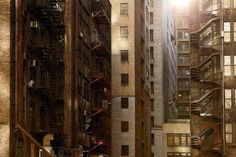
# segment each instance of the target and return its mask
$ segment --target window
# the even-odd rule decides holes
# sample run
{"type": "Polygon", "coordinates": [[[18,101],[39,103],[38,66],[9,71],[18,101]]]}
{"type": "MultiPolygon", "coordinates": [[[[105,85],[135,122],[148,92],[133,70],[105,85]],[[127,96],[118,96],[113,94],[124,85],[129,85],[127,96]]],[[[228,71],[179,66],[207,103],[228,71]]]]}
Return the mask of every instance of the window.
{"type": "Polygon", "coordinates": [[[123,62],[127,62],[128,60],[128,50],[122,50],[120,51],[121,55],[121,61],[123,62]]]}
{"type": "Polygon", "coordinates": [[[121,3],[120,6],[120,14],[123,15],[128,15],[128,3],[121,3]]]}
{"type": "Polygon", "coordinates": [[[226,123],[225,127],[226,139],[226,143],[232,143],[233,142],[233,138],[232,133],[233,132],[232,128],[232,124],[230,123],[226,123]]]}
{"type": "Polygon", "coordinates": [[[180,144],[180,138],[179,134],[175,134],[174,137],[174,145],[179,146],[180,144]]]}
{"type": "Polygon", "coordinates": [[[124,109],[129,107],[129,99],[127,98],[121,98],[121,108],[124,109]]]}
{"type": "Polygon", "coordinates": [[[151,116],[151,127],[154,127],[154,116],[151,116]]]}
{"type": "Polygon", "coordinates": [[[129,130],[129,122],[127,121],[121,121],[121,132],[128,132],[129,130]]]}
{"type": "Polygon", "coordinates": [[[154,59],[154,47],[150,47],[150,59],[154,59]]]}
{"type": "Polygon", "coordinates": [[[224,56],[224,75],[227,76],[231,75],[231,56],[224,56]]]}
{"type": "Polygon", "coordinates": [[[121,84],[124,85],[128,85],[129,81],[129,75],[127,74],[121,74],[121,84]]]}
{"type": "Polygon", "coordinates": [[[154,111],[154,99],[149,100],[151,101],[151,111],[154,111]]]}
{"type": "Polygon", "coordinates": [[[154,64],[150,64],[150,72],[151,76],[154,76],[154,64]]]}
{"type": "Polygon", "coordinates": [[[168,152],[167,155],[167,157],[191,157],[191,153],[190,152],[184,153],[180,152],[182,153],[178,152],[168,152]]]}
{"type": "Polygon", "coordinates": [[[121,156],[129,156],[129,146],[127,145],[121,145],[121,156]]]}
{"type": "Polygon", "coordinates": [[[167,134],[167,145],[170,146],[190,146],[191,144],[191,140],[189,134],[167,134]]]}
{"type": "Polygon", "coordinates": [[[187,43],[178,43],[177,49],[178,53],[188,53],[190,48],[189,46],[189,42],[185,42],[187,43]]]}
{"type": "Polygon", "coordinates": [[[154,82],[152,81],[150,82],[151,90],[152,95],[154,92],[154,82]]]}
{"type": "Polygon", "coordinates": [[[127,39],[128,37],[128,26],[120,26],[120,37],[123,39],[127,39]]]}
{"type": "Polygon", "coordinates": [[[187,145],[187,136],[185,134],[181,134],[181,145],[183,146],[187,145]]]}
{"type": "Polygon", "coordinates": [[[151,144],[154,145],[155,143],[155,134],[151,134],[151,144]]]}
{"type": "Polygon", "coordinates": [[[152,12],[150,12],[150,24],[154,24],[154,13],[152,12]]]}
{"type": "Polygon", "coordinates": [[[224,0],[224,8],[230,8],[230,1],[232,0],[224,0]]]}
{"type": "MultiPolygon", "coordinates": [[[[236,42],[236,22],[232,23],[234,24],[234,31],[233,29],[234,33],[234,42],[236,42]]],[[[235,1],[236,3],[236,0],[235,1]]]]}
{"type": "Polygon", "coordinates": [[[236,56],[234,56],[234,75],[236,75],[236,56]]]}
{"type": "Polygon", "coordinates": [[[224,42],[230,42],[230,29],[231,31],[230,26],[230,22],[224,22],[224,42]]]}
{"type": "Polygon", "coordinates": [[[173,134],[167,134],[167,145],[170,146],[174,146],[174,139],[173,141],[174,137],[173,134]]]}
{"type": "Polygon", "coordinates": [[[150,42],[153,42],[154,40],[154,32],[151,28],[150,33],[150,42]]]}
{"type": "Polygon", "coordinates": [[[231,93],[231,89],[225,89],[225,108],[227,109],[231,109],[232,107],[232,98],[231,100],[232,96],[231,93]]]}
{"type": "Polygon", "coordinates": [[[185,39],[189,39],[189,32],[187,31],[179,31],[177,34],[177,38],[181,40],[182,38],[182,40],[185,39]]]}
{"type": "Polygon", "coordinates": [[[150,0],[150,6],[153,7],[154,5],[154,0],[150,0]]]}

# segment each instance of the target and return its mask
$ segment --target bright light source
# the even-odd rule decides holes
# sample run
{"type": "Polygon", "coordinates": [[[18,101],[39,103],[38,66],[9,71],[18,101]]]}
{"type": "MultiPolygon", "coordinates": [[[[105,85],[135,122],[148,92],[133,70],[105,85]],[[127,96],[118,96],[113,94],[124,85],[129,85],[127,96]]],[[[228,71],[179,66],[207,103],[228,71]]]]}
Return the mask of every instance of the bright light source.
{"type": "Polygon", "coordinates": [[[189,5],[189,1],[191,0],[173,0],[176,7],[187,7],[189,5]]]}

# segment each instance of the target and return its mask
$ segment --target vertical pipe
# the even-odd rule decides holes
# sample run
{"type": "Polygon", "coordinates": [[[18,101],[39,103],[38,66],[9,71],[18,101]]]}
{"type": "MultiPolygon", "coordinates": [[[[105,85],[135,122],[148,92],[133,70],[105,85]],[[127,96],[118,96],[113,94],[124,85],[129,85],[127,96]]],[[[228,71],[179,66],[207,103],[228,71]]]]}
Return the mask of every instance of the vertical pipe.
{"type": "Polygon", "coordinates": [[[225,131],[224,127],[225,125],[225,121],[224,116],[225,118],[224,102],[224,0],[218,0],[221,1],[221,60],[220,58],[221,63],[222,79],[222,87],[221,92],[222,90],[221,94],[222,98],[221,97],[222,101],[222,136],[223,142],[222,140],[223,144],[223,156],[225,156],[225,131]]]}
{"type": "Polygon", "coordinates": [[[74,120],[72,119],[76,118],[73,116],[74,112],[74,92],[75,94],[74,87],[74,61],[75,63],[74,56],[75,47],[74,40],[74,36],[75,38],[74,31],[75,27],[74,26],[74,4],[75,0],[65,0],[65,10],[64,23],[66,24],[65,29],[65,48],[64,52],[65,72],[65,76],[64,97],[65,101],[64,112],[65,117],[64,120],[64,134],[65,132],[67,138],[66,141],[66,147],[72,147],[73,143],[73,136],[75,131],[73,127],[74,120]]]}

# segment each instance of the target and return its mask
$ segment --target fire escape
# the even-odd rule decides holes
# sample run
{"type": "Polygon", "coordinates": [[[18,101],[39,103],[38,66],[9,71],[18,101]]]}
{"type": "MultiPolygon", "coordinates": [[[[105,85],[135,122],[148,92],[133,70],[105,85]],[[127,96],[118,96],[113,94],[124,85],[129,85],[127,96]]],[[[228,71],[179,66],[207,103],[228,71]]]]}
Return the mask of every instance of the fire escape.
{"type": "Polygon", "coordinates": [[[109,0],[92,0],[92,21],[93,25],[92,40],[92,46],[91,50],[92,56],[92,79],[90,83],[91,93],[92,108],[90,117],[91,119],[91,125],[90,129],[91,133],[90,150],[89,150],[91,155],[110,155],[110,129],[111,123],[110,119],[111,105],[111,70],[110,72],[111,66],[111,36],[110,32],[111,6],[109,0]]]}
{"type": "Polygon", "coordinates": [[[222,146],[221,119],[222,115],[221,102],[222,101],[221,94],[222,82],[221,84],[222,77],[221,64],[220,56],[222,52],[221,49],[221,39],[220,35],[221,29],[220,25],[221,15],[221,3],[217,0],[206,0],[202,2],[202,11],[200,11],[200,28],[196,31],[191,33],[191,44],[192,48],[191,53],[191,78],[192,82],[191,101],[191,137],[192,155],[195,156],[207,157],[211,157],[221,156],[222,150],[222,146]]]}
{"type": "Polygon", "coordinates": [[[46,0],[42,1],[38,0],[28,1],[26,28],[27,37],[26,39],[26,54],[25,67],[26,75],[25,73],[27,104],[28,107],[27,112],[27,117],[28,121],[25,127],[18,125],[17,129],[33,143],[36,144],[37,148],[30,151],[35,151],[36,154],[42,153],[40,154],[44,156],[50,156],[43,146],[43,140],[45,136],[50,134],[54,135],[54,139],[51,142],[51,147],[56,155],[58,152],[58,147],[61,147],[63,143],[63,108],[64,68],[63,56],[64,48],[64,8],[64,0],[46,0]],[[36,153],[36,150],[40,152],[36,153]]]}

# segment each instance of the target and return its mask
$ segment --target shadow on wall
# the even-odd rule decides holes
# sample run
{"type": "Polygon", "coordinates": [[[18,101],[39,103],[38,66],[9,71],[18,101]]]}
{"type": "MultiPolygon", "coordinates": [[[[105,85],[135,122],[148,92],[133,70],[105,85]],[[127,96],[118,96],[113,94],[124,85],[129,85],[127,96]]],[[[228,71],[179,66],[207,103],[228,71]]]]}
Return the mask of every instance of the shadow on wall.
{"type": "Polygon", "coordinates": [[[9,18],[10,12],[9,6],[10,4],[9,0],[0,0],[0,29],[0,149],[0,156],[3,157],[7,157],[9,156],[8,152],[9,152],[9,112],[9,79],[10,81],[9,74],[10,74],[9,67],[9,51],[10,39],[9,41],[10,35],[10,16],[9,18]]]}

